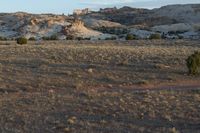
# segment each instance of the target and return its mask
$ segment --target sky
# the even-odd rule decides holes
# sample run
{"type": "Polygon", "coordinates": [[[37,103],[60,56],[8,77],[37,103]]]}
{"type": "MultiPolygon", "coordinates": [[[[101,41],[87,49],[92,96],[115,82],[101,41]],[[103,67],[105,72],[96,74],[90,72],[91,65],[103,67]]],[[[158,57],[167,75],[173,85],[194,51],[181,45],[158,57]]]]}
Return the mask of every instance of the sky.
{"type": "Polygon", "coordinates": [[[165,5],[174,4],[186,4],[199,3],[200,5],[200,0],[0,0],[0,12],[17,12],[19,11],[33,13],[51,13],[60,14],[65,13],[63,14],[68,14],[72,13],[74,9],[90,8],[94,10],[98,10],[100,8],[111,7],[118,6],[116,7],[129,6],[139,8],[150,8],[148,9],[157,8],[165,5]]]}

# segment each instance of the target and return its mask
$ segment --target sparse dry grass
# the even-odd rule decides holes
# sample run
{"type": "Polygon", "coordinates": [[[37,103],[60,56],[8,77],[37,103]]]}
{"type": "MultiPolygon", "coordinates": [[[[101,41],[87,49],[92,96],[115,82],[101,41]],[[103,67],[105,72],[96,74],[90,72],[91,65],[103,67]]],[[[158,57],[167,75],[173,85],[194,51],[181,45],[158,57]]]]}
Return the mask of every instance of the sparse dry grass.
{"type": "Polygon", "coordinates": [[[18,45],[0,46],[1,50],[1,67],[3,72],[2,75],[4,78],[3,82],[11,80],[15,80],[12,82],[20,81],[23,87],[28,86],[32,86],[33,80],[35,85],[43,85],[47,88],[52,86],[51,84],[65,87],[72,86],[78,82],[83,82],[85,86],[104,85],[108,84],[121,85],[134,85],[143,81],[152,82],[168,82],[185,79],[191,79],[191,77],[187,76],[187,69],[185,64],[185,60],[194,50],[200,49],[198,45],[190,45],[186,43],[181,45],[182,42],[173,42],[179,44],[171,45],[164,44],[160,45],[145,44],[147,45],[139,44],[128,44],[130,45],[108,44],[96,45],[90,44],[74,45],[54,44],[56,42],[53,42],[47,45],[30,45],[20,46],[18,45]],[[92,69],[92,72],[88,72],[88,69],[92,69]],[[5,79],[4,75],[8,75],[5,79]]]}
{"type": "Polygon", "coordinates": [[[179,81],[199,80],[199,77],[192,77],[187,75],[187,69],[185,63],[185,58],[196,50],[200,49],[200,44],[196,41],[182,41],[146,40],[142,41],[118,42],[112,41],[102,42],[76,41],[67,42],[61,41],[39,42],[47,45],[34,45],[36,42],[30,42],[26,45],[15,45],[14,42],[5,42],[11,45],[0,45],[0,113],[1,121],[0,132],[93,132],[182,132],[199,132],[200,130],[198,125],[200,120],[199,111],[200,113],[200,94],[196,87],[191,90],[166,90],[142,91],[133,88],[155,84],[166,84],[179,81]],[[125,87],[129,89],[122,89],[125,87]]]}

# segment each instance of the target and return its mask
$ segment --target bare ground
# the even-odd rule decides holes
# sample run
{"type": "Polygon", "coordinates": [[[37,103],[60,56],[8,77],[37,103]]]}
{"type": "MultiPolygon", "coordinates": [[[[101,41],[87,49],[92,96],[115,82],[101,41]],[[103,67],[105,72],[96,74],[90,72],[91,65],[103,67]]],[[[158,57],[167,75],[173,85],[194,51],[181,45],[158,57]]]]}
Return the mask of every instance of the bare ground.
{"type": "Polygon", "coordinates": [[[61,41],[49,42],[40,42],[40,45],[35,45],[35,42],[25,45],[17,45],[13,42],[1,42],[0,49],[0,119],[0,132],[4,133],[31,132],[35,133],[80,132],[98,132],[106,133],[110,132],[119,133],[145,132],[185,133],[192,132],[196,133],[200,132],[200,90],[199,76],[193,77],[187,75],[187,69],[185,65],[185,59],[193,52],[200,49],[200,45],[198,41],[190,41],[186,40],[170,41],[159,40],[155,41],[143,40],[145,41],[118,42],[110,41],[88,42],[90,41],[68,42],[61,41]]]}

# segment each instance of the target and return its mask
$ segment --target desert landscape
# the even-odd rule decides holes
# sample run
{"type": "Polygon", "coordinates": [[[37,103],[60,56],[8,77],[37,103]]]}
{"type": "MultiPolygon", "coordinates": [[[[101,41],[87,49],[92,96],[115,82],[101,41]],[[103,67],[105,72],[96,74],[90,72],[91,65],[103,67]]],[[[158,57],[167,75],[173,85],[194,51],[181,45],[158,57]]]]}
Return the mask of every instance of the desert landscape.
{"type": "MultiPolygon", "coordinates": [[[[28,13],[24,11],[11,12],[9,8],[9,13],[0,13],[0,133],[200,133],[200,21],[200,4],[185,4],[167,5],[157,8],[136,8],[127,6],[119,7],[100,8],[93,11],[86,7],[86,3],[82,4],[81,9],[75,9],[73,13],[67,15],[63,14],[53,14],[54,8],[51,9],[53,13],[28,13]]],[[[50,6],[49,2],[45,7],[50,6]]],[[[59,9],[64,6],[59,5],[59,9]]]]}
{"type": "Polygon", "coordinates": [[[75,41],[41,41],[39,45],[36,41],[29,41],[28,44],[20,45],[13,41],[4,41],[0,42],[0,53],[1,57],[0,62],[1,73],[0,80],[0,109],[0,131],[8,133],[27,132],[42,133],[85,132],[106,132],[126,133],[129,132],[147,132],[185,133],[198,133],[200,129],[199,123],[200,119],[200,91],[199,76],[189,76],[185,59],[194,52],[200,49],[199,41],[191,40],[145,40],[123,41],[75,41]]]}
{"type": "Polygon", "coordinates": [[[158,8],[152,9],[134,8],[126,6],[119,8],[109,8],[101,9],[97,11],[87,11],[90,9],[75,10],[73,14],[65,15],[53,14],[49,13],[43,14],[33,14],[24,12],[8,13],[0,13],[0,37],[8,39],[15,39],[19,37],[33,38],[37,40],[40,39],[46,40],[52,38],[60,40],[71,40],[75,39],[88,40],[124,40],[127,35],[133,35],[135,39],[149,39],[152,35],[156,34],[160,36],[160,38],[167,39],[200,39],[200,4],[185,4],[183,5],[169,5],[158,8]]]}

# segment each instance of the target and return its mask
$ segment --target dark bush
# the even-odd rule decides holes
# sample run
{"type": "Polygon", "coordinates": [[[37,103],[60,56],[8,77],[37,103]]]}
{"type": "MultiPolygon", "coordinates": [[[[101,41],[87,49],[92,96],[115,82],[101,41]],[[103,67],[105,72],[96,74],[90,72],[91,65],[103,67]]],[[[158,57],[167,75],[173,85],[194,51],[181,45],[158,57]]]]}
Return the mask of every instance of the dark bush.
{"type": "Polygon", "coordinates": [[[35,37],[30,37],[29,40],[32,41],[36,41],[35,37]]]}
{"type": "Polygon", "coordinates": [[[187,65],[189,72],[189,74],[194,75],[195,75],[199,74],[200,70],[199,72],[200,68],[200,52],[195,52],[195,53],[189,56],[186,60],[187,65]]]}
{"type": "Polygon", "coordinates": [[[108,37],[104,39],[106,40],[117,40],[117,38],[113,36],[114,37],[108,37]]]}
{"type": "Polygon", "coordinates": [[[49,37],[42,37],[42,40],[49,40],[49,37]]]}
{"type": "Polygon", "coordinates": [[[24,37],[19,37],[21,38],[17,38],[17,44],[27,44],[27,39],[24,37]]]}
{"type": "Polygon", "coordinates": [[[51,37],[50,35],[50,40],[58,40],[58,36],[56,35],[52,35],[51,37]]]}
{"type": "Polygon", "coordinates": [[[52,35],[49,37],[42,37],[43,40],[58,40],[58,39],[57,35],[52,35]]]}
{"type": "Polygon", "coordinates": [[[91,38],[84,38],[84,40],[91,40],[91,38]]]}
{"type": "Polygon", "coordinates": [[[136,38],[136,36],[132,34],[127,34],[126,39],[127,40],[135,40],[136,38]]]}
{"type": "Polygon", "coordinates": [[[76,40],[80,40],[78,41],[83,40],[85,39],[82,37],[76,37],[76,40]]]}
{"type": "Polygon", "coordinates": [[[162,33],[161,38],[163,39],[167,39],[167,37],[165,33],[162,33]]]}
{"type": "Polygon", "coordinates": [[[66,40],[74,40],[74,36],[70,35],[67,35],[66,38],[66,40]]]}
{"type": "Polygon", "coordinates": [[[0,41],[6,41],[8,39],[5,37],[1,37],[0,35],[0,41]]]}
{"type": "Polygon", "coordinates": [[[150,35],[149,39],[161,39],[161,35],[159,34],[154,34],[150,35]]]}
{"type": "Polygon", "coordinates": [[[178,35],[178,39],[185,39],[183,38],[185,37],[178,35]]]}

